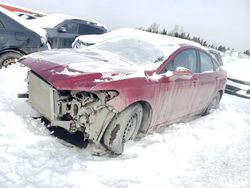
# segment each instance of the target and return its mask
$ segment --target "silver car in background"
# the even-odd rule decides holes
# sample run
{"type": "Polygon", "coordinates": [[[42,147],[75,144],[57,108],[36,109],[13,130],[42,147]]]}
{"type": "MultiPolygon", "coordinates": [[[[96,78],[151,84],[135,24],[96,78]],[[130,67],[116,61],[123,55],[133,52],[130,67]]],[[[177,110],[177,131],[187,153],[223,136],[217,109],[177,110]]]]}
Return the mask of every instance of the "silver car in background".
{"type": "Polygon", "coordinates": [[[225,92],[231,94],[241,97],[250,99],[250,73],[249,75],[250,67],[250,59],[244,58],[238,58],[234,59],[228,59],[224,64],[223,68],[227,71],[228,76],[227,81],[225,92]]]}

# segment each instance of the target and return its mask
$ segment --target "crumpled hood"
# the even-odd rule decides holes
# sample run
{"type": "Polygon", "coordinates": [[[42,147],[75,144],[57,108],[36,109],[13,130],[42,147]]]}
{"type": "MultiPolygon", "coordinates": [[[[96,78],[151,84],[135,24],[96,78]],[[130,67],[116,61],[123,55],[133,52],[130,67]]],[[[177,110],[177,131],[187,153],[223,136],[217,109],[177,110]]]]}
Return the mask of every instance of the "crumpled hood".
{"type": "Polygon", "coordinates": [[[118,75],[122,76],[126,76],[138,72],[138,67],[106,54],[102,54],[99,52],[83,49],[78,50],[68,49],[62,49],[60,50],[53,50],[35,53],[24,57],[18,61],[28,67],[37,74],[52,85],[57,89],[75,89],[81,86],[78,85],[84,85],[84,87],[93,87],[97,84],[103,81],[104,82],[113,81],[112,77],[118,75]]]}

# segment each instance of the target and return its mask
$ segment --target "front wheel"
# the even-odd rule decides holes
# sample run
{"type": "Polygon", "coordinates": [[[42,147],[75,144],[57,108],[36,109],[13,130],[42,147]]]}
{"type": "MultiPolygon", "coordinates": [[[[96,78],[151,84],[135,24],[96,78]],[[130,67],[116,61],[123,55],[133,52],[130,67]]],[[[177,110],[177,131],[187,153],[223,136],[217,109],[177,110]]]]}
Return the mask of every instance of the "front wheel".
{"type": "Polygon", "coordinates": [[[126,109],[115,117],[111,122],[107,128],[104,134],[103,139],[103,143],[107,149],[111,151],[116,154],[120,154],[122,153],[124,148],[124,144],[129,140],[133,140],[136,136],[141,125],[142,121],[143,112],[143,108],[141,104],[135,104],[126,109]]]}
{"type": "Polygon", "coordinates": [[[0,55],[0,70],[2,67],[6,67],[17,62],[17,61],[22,55],[21,53],[17,52],[7,52],[0,55]]]}

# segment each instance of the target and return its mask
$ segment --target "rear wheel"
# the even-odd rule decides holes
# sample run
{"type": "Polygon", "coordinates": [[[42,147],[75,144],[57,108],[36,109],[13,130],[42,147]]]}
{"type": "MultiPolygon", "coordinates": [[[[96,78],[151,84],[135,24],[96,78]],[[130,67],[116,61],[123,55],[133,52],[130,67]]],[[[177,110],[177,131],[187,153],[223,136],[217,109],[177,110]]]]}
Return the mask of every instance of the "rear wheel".
{"type": "Polygon", "coordinates": [[[214,97],[206,109],[203,115],[207,115],[210,111],[218,108],[219,106],[220,101],[221,97],[220,93],[218,92],[214,97]]]}
{"type": "Polygon", "coordinates": [[[17,61],[22,55],[21,53],[17,52],[7,52],[0,55],[0,69],[4,67],[6,67],[17,62],[17,61]]]}
{"type": "Polygon", "coordinates": [[[126,109],[115,117],[111,122],[105,132],[103,138],[103,143],[107,149],[111,151],[116,154],[120,154],[122,153],[124,148],[124,144],[129,140],[133,140],[136,136],[140,127],[142,122],[143,110],[142,105],[140,104],[135,104],[126,109]]]}

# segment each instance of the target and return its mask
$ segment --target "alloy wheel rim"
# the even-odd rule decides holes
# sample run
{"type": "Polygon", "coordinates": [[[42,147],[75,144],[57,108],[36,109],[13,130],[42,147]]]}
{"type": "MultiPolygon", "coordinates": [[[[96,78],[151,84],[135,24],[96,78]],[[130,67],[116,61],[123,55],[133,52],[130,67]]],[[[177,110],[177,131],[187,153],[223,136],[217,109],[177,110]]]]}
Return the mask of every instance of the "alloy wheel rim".
{"type": "Polygon", "coordinates": [[[125,142],[130,139],[133,135],[136,128],[137,122],[137,114],[133,114],[135,115],[131,116],[128,122],[124,133],[123,140],[125,142]]]}

